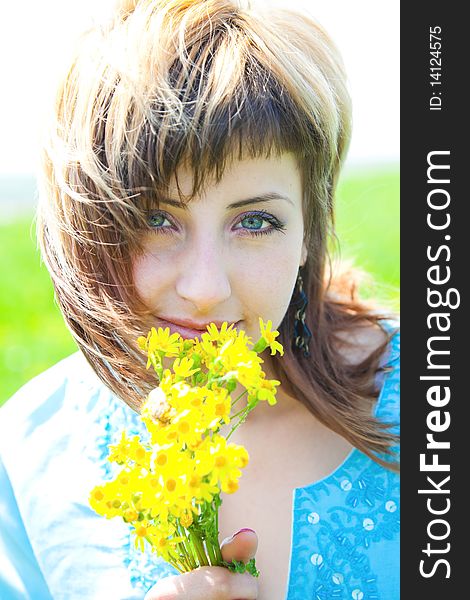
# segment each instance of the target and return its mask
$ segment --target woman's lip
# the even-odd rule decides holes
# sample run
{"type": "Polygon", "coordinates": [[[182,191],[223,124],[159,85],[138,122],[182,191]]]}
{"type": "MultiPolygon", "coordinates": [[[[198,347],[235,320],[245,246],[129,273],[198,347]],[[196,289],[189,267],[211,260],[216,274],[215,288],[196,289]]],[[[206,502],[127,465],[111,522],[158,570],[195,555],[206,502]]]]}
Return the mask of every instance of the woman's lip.
{"type": "MultiPolygon", "coordinates": [[[[206,331],[209,324],[213,322],[219,329],[222,323],[223,322],[211,321],[206,324],[197,324],[197,329],[192,322],[182,320],[175,322],[158,317],[159,324],[164,328],[169,326],[171,333],[179,333],[184,339],[199,337],[206,331]]],[[[240,321],[233,324],[236,326],[240,321]]]]}

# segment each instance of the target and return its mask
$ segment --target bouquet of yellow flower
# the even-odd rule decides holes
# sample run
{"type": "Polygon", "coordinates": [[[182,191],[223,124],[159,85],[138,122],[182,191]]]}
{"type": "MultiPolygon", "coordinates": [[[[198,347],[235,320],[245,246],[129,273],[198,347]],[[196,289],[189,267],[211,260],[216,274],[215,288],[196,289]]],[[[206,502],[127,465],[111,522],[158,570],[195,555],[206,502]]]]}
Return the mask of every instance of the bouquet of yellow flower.
{"type": "Polygon", "coordinates": [[[148,432],[148,440],[122,432],[119,443],[110,446],[109,460],[118,464],[120,468],[114,479],[97,486],[90,493],[90,504],[97,513],[108,518],[119,517],[132,526],[136,546],[143,551],[147,546],[182,573],[203,566],[225,566],[231,570],[259,576],[254,559],[245,564],[235,561],[228,563],[223,561],[218,539],[218,509],[222,502],[221,492],[231,494],[237,490],[242,469],[248,464],[249,456],[244,446],[228,443],[230,437],[260,401],[276,404],[276,388],[280,382],[266,379],[259,354],[269,347],[272,354],[284,352],[270,321],[265,324],[260,317],[260,338],[254,345],[246,333],[224,323],[219,331],[213,322],[199,338],[185,340],[177,333],[170,334],[169,328],[152,329],[147,336],[138,338],[139,347],[148,355],[147,368],[154,367],[160,385],[151,391],[141,409],[141,418],[148,432]],[[222,425],[232,424],[226,438],[219,433],[222,425]],[[235,406],[243,396],[247,397],[245,406],[236,412],[235,406]],[[237,398],[230,396],[238,387],[243,390],[237,398]],[[171,368],[167,368],[168,359],[174,359],[171,368]]]}

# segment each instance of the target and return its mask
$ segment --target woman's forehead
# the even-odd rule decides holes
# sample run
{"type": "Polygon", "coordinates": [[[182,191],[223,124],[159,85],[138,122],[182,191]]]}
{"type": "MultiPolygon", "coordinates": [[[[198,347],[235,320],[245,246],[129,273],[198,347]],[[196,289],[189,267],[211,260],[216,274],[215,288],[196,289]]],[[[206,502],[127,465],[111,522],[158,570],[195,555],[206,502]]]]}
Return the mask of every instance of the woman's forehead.
{"type": "MultiPolygon", "coordinates": [[[[220,191],[235,196],[251,189],[269,191],[266,186],[274,188],[278,187],[285,190],[295,187],[295,183],[300,177],[300,170],[298,162],[294,154],[289,151],[279,155],[256,157],[247,156],[240,158],[232,154],[218,177],[213,173],[206,176],[196,197],[205,197],[209,192],[220,191]]],[[[182,200],[192,197],[195,183],[195,172],[187,162],[186,162],[177,168],[170,180],[166,194],[168,198],[182,200]]]]}

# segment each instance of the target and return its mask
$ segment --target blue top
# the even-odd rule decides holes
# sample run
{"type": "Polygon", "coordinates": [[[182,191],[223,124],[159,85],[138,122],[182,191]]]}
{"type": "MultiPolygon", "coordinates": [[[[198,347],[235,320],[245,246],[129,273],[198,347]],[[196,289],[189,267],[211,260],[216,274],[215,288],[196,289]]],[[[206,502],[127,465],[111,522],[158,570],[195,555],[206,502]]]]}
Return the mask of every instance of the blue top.
{"type": "MultiPolygon", "coordinates": [[[[95,514],[88,504],[89,490],[102,480],[110,477],[114,466],[107,459],[107,445],[115,442],[123,428],[137,435],[143,427],[136,413],[113,395],[98,379],[81,354],[76,353],[26,384],[0,409],[0,600],[96,599],[119,600],[142,599],[148,589],[161,578],[178,572],[161,559],[143,554],[134,548],[129,527],[120,519],[109,520],[95,514]]],[[[399,599],[399,477],[354,449],[340,466],[329,476],[311,485],[293,490],[292,547],[286,600],[312,599],[395,600],[399,599]]],[[[383,374],[382,388],[376,407],[376,415],[387,422],[399,422],[399,336],[397,332],[382,363],[391,368],[383,374]]]]}

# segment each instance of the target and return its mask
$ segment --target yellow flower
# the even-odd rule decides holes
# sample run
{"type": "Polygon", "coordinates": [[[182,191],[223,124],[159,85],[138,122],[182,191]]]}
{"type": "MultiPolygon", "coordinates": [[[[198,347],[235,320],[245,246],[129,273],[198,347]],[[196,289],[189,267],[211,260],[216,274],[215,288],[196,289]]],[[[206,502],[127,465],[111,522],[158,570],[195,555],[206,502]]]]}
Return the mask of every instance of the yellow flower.
{"type": "Polygon", "coordinates": [[[149,337],[139,336],[137,340],[138,345],[141,350],[147,351],[148,347],[148,338],[149,337]]]}
{"type": "Polygon", "coordinates": [[[111,481],[95,487],[90,493],[89,500],[91,507],[99,514],[109,519],[117,516],[121,516],[123,512],[122,502],[118,495],[116,485],[114,481],[111,481]]]}
{"type": "Polygon", "coordinates": [[[111,462],[115,462],[119,464],[125,464],[130,460],[130,456],[131,438],[128,437],[126,431],[122,431],[120,441],[116,444],[109,444],[109,451],[108,460],[111,462]]]}
{"type": "Polygon", "coordinates": [[[148,464],[150,459],[150,453],[147,448],[142,445],[139,436],[128,437],[126,432],[124,430],[121,434],[121,438],[118,444],[112,445],[109,446],[110,452],[108,458],[109,462],[114,462],[130,466],[135,464],[145,468],[148,464]]]}
{"type": "Polygon", "coordinates": [[[104,515],[106,510],[106,502],[110,499],[107,495],[105,487],[101,485],[94,487],[90,493],[89,500],[90,504],[94,511],[99,514],[104,515]]]}
{"type": "Polygon", "coordinates": [[[138,504],[140,509],[151,512],[159,503],[162,493],[162,484],[160,476],[154,473],[150,473],[140,479],[138,488],[141,493],[138,504]]]}
{"type": "Polygon", "coordinates": [[[193,515],[191,511],[184,511],[180,518],[180,524],[185,528],[189,528],[193,523],[193,515]]]}
{"type": "Polygon", "coordinates": [[[199,472],[201,465],[197,464],[192,474],[188,477],[187,486],[188,496],[200,500],[204,500],[210,503],[215,495],[219,492],[219,488],[213,484],[211,485],[204,477],[205,473],[199,472]]]}
{"type": "Polygon", "coordinates": [[[139,513],[134,509],[136,508],[127,508],[129,509],[125,509],[123,514],[123,518],[125,522],[131,523],[138,520],[139,513]]]}
{"type": "Polygon", "coordinates": [[[217,348],[217,344],[208,338],[204,338],[204,334],[202,334],[202,341],[197,338],[195,339],[193,349],[188,352],[188,356],[192,356],[194,354],[200,356],[201,363],[208,369],[211,369],[212,363],[217,357],[218,353],[217,348]]]}
{"type": "MultiPolygon", "coordinates": [[[[259,363],[253,362],[250,362],[239,365],[236,374],[237,380],[246,388],[258,387],[259,384],[262,378],[261,375],[262,371],[261,367],[259,363]]],[[[257,358],[256,352],[254,353],[257,358]]]]}
{"type": "Polygon", "coordinates": [[[244,342],[239,339],[227,341],[219,351],[219,356],[214,360],[215,365],[222,365],[224,373],[237,370],[240,365],[245,365],[250,367],[257,362],[261,361],[254,351],[249,350],[244,342]]]}
{"type": "Polygon", "coordinates": [[[267,400],[270,406],[277,404],[276,395],[276,386],[280,386],[280,382],[276,380],[271,380],[261,379],[259,383],[257,391],[254,394],[258,400],[267,400]]]}
{"type": "Polygon", "coordinates": [[[176,431],[179,444],[181,445],[185,444],[192,445],[198,444],[204,433],[205,429],[200,419],[200,412],[196,410],[184,410],[174,418],[169,431],[176,431]]]}
{"type": "Polygon", "coordinates": [[[211,485],[215,485],[219,479],[222,486],[226,489],[226,484],[229,480],[237,482],[241,474],[239,467],[244,466],[248,463],[248,455],[244,447],[231,443],[227,444],[225,437],[218,435],[214,435],[209,448],[209,455],[206,459],[210,468],[210,481],[211,485]]]}
{"type": "Polygon", "coordinates": [[[237,342],[246,346],[253,345],[252,338],[246,334],[247,333],[243,330],[239,330],[238,333],[237,342]]]}
{"type": "Polygon", "coordinates": [[[176,504],[178,499],[182,496],[184,496],[185,490],[185,485],[180,476],[175,474],[169,474],[166,478],[160,477],[160,482],[162,485],[162,498],[170,501],[176,504]]]}
{"type": "Polygon", "coordinates": [[[146,521],[142,521],[134,523],[131,533],[135,535],[134,543],[136,548],[139,548],[143,553],[145,546],[145,540],[149,541],[148,537],[149,538],[152,532],[156,532],[157,528],[150,523],[146,521]]]}
{"type": "Polygon", "coordinates": [[[206,428],[213,429],[219,427],[222,421],[227,424],[230,422],[231,402],[231,398],[225,388],[216,387],[212,390],[207,389],[204,408],[205,408],[204,415],[206,420],[206,428]]]}
{"type": "Polygon", "coordinates": [[[231,479],[227,479],[222,482],[221,487],[222,492],[229,494],[231,494],[237,491],[239,486],[238,481],[239,480],[231,479]]]}
{"type": "Polygon", "coordinates": [[[172,474],[176,474],[182,470],[185,466],[186,457],[175,444],[167,444],[169,445],[159,447],[152,458],[150,469],[151,475],[162,476],[165,478],[172,474]],[[180,465],[184,462],[183,466],[180,465]]]}
{"type": "Polygon", "coordinates": [[[174,547],[180,542],[185,538],[179,536],[175,536],[176,528],[170,522],[167,525],[149,528],[147,532],[152,546],[152,550],[168,562],[177,557],[174,547]]]}
{"type": "Polygon", "coordinates": [[[113,487],[116,499],[120,500],[122,505],[122,509],[126,510],[125,504],[129,505],[132,504],[132,498],[134,494],[134,491],[139,484],[139,470],[125,468],[118,473],[113,481],[114,485],[113,487]]]}
{"type": "Polygon", "coordinates": [[[185,357],[181,359],[175,359],[173,366],[173,370],[176,376],[183,379],[191,377],[192,375],[201,370],[198,368],[193,368],[194,362],[192,358],[185,357]]]}
{"type": "Polygon", "coordinates": [[[149,353],[162,353],[166,356],[178,356],[182,345],[184,341],[179,333],[170,334],[170,330],[169,326],[164,329],[160,327],[156,330],[153,326],[147,340],[147,349],[149,353]]]}
{"type": "Polygon", "coordinates": [[[259,321],[261,336],[265,341],[267,346],[271,347],[271,355],[275,355],[277,350],[282,356],[285,353],[281,344],[275,340],[279,335],[279,331],[272,331],[272,321],[269,319],[265,325],[264,321],[260,316],[259,321]]]}
{"type": "Polygon", "coordinates": [[[227,322],[224,322],[221,326],[220,330],[218,330],[217,326],[213,323],[207,326],[207,332],[203,333],[201,337],[203,341],[214,342],[219,342],[222,344],[229,339],[232,339],[237,336],[237,332],[234,328],[234,324],[231,324],[229,327],[227,322]]]}

